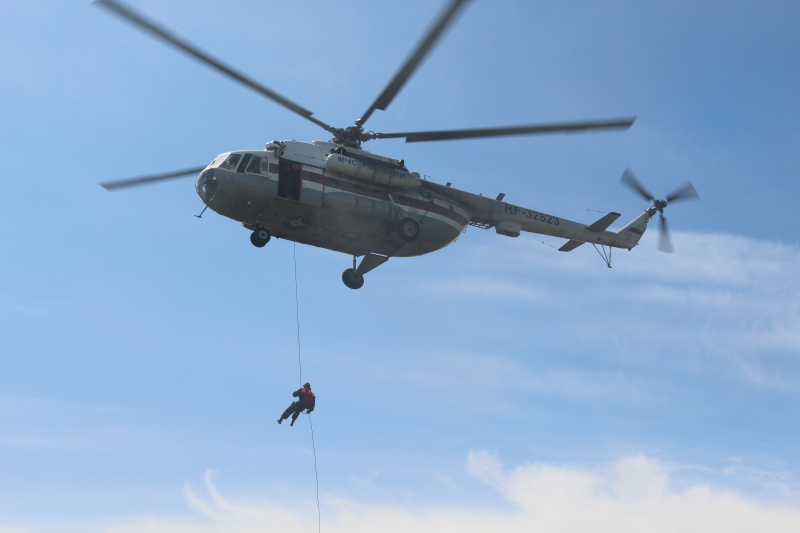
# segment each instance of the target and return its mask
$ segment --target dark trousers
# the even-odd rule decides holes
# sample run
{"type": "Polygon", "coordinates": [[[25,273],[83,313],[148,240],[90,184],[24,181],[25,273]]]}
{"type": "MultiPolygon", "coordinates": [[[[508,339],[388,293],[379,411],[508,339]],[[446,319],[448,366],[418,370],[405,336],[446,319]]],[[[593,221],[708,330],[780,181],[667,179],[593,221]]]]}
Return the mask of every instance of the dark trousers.
{"type": "Polygon", "coordinates": [[[304,409],[301,405],[299,401],[295,401],[287,408],[281,416],[281,420],[289,419],[290,414],[292,417],[292,424],[295,422],[299,415],[304,409]]]}

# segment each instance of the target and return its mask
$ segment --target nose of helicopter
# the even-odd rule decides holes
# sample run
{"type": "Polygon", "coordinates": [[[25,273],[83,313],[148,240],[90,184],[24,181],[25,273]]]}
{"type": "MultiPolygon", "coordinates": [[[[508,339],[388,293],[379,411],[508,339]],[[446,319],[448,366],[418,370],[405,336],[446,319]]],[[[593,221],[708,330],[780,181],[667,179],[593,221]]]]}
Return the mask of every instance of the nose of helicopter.
{"type": "Polygon", "coordinates": [[[200,174],[196,183],[196,190],[198,194],[207,205],[213,197],[217,187],[217,180],[214,169],[205,169],[200,174]]]}

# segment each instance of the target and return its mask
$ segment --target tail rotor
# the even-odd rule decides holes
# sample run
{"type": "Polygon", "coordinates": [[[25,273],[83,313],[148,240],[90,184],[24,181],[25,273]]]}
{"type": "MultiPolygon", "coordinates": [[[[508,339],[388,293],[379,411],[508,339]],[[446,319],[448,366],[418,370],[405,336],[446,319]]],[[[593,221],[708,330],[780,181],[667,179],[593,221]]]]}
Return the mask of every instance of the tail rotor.
{"type": "Polygon", "coordinates": [[[660,224],[659,250],[663,252],[670,253],[674,252],[670,237],[666,218],[663,213],[667,205],[673,202],[700,198],[694,186],[688,182],[674,191],[662,200],[655,199],[653,196],[636,177],[630,169],[626,169],[621,178],[621,183],[629,187],[637,194],[649,202],[654,204],[647,210],[652,218],[658,211],[660,224]]]}

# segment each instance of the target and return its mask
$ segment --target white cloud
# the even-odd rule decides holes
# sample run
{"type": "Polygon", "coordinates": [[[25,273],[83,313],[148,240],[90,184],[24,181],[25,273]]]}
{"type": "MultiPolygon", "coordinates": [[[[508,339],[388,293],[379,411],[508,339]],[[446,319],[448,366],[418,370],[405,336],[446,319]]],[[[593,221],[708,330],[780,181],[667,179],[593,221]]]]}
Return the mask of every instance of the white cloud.
{"type": "Polygon", "coordinates": [[[672,468],[641,455],[624,458],[614,463],[594,469],[567,467],[538,463],[523,465],[509,472],[504,471],[501,462],[492,454],[481,451],[469,453],[468,466],[471,471],[520,507],[516,518],[521,527],[552,531],[759,531],[793,531],[800,526],[800,508],[758,502],[731,491],[722,490],[705,484],[697,484],[678,490],[672,487],[672,468]]]}
{"type": "MultiPolygon", "coordinates": [[[[542,248],[538,235],[525,235],[515,239],[482,240],[476,243],[465,243],[459,253],[465,256],[459,261],[466,264],[470,272],[503,271],[510,275],[490,277],[501,285],[504,281],[515,288],[519,272],[528,273],[532,284],[542,275],[563,271],[575,276],[605,279],[611,282],[620,278],[620,272],[625,274],[625,280],[642,279],[691,285],[700,283],[712,286],[758,287],[774,291],[788,290],[797,293],[800,288],[800,276],[795,267],[800,259],[800,246],[754,239],[735,235],[715,233],[673,232],[672,239],[676,248],[674,255],[657,252],[654,242],[643,242],[631,252],[614,249],[612,253],[612,270],[608,271],[589,244],[569,253],[550,251],[542,248]]],[[[547,237],[559,246],[561,241],[547,237]]]]}
{"type": "MultiPolygon", "coordinates": [[[[470,533],[505,530],[563,532],[585,531],[622,533],[647,531],[652,532],[792,532],[800,530],[800,506],[759,501],[700,481],[676,489],[675,474],[682,469],[640,455],[626,457],[612,463],[593,467],[569,466],[544,463],[524,464],[508,470],[496,456],[486,451],[471,451],[467,457],[467,470],[478,480],[497,491],[509,504],[500,508],[485,506],[458,507],[370,504],[327,495],[322,500],[321,529],[329,533],[407,532],[470,533]]],[[[259,533],[274,531],[315,532],[319,526],[316,504],[312,496],[292,504],[248,500],[224,495],[216,488],[213,471],[208,471],[204,481],[204,496],[188,486],[186,491],[189,507],[198,514],[193,520],[154,516],[119,519],[94,528],[81,527],[82,532],[123,533],[182,533],[190,531],[202,533],[259,533]]],[[[23,532],[0,526],[0,532],[23,532]]]]}
{"type": "Polygon", "coordinates": [[[520,240],[485,241],[473,249],[465,249],[454,273],[443,283],[434,280],[427,289],[454,301],[481,302],[487,318],[492,317],[499,304],[506,310],[510,305],[531,317],[532,323],[545,324],[550,335],[592,345],[619,346],[618,354],[635,353],[637,358],[651,357],[655,360],[681,360],[700,369],[729,368],[737,370],[739,378],[753,384],[794,390],[800,356],[800,290],[800,247],[723,234],[675,233],[674,241],[681,244],[675,254],[660,253],[646,243],[628,254],[616,255],[613,271],[604,268],[588,250],[580,249],[570,254],[546,253],[520,240]]]}

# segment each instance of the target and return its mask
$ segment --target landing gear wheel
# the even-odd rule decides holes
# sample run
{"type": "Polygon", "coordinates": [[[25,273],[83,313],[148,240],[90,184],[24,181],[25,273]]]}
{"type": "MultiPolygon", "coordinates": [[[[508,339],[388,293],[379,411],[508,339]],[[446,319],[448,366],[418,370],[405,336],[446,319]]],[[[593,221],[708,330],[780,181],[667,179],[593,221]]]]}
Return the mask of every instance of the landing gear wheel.
{"type": "Polygon", "coordinates": [[[410,218],[404,218],[397,223],[397,233],[401,239],[407,242],[414,242],[419,236],[420,229],[418,223],[414,220],[410,218]]]}
{"type": "Polygon", "coordinates": [[[353,289],[357,289],[361,288],[364,284],[364,276],[357,273],[354,269],[350,268],[343,272],[342,277],[343,282],[348,288],[353,289]]]}
{"type": "Polygon", "coordinates": [[[264,247],[268,243],[271,238],[271,235],[269,231],[263,228],[258,228],[251,234],[250,239],[252,244],[257,247],[264,247]]]}

